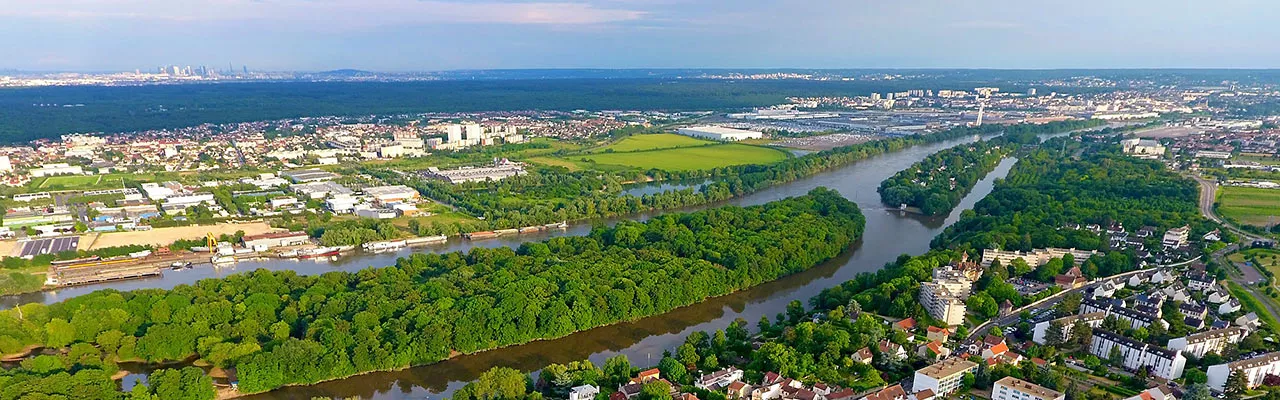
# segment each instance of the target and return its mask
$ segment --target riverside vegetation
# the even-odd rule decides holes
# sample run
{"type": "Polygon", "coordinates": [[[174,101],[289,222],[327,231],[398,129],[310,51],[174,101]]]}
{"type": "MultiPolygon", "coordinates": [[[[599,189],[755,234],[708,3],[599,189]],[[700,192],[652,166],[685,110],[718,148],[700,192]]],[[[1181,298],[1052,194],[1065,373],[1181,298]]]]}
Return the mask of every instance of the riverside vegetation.
{"type": "Polygon", "coordinates": [[[475,249],[467,253],[419,254],[398,260],[397,266],[301,277],[290,271],[255,271],[168,290],[100,291],[51,305],[29,304],[0,313],[0,350],[9,354],[30,346],[73,350],[66,354],[44,354],[29,358],[19,367],[0,372],[0,399],[14,394],[93,398],[121,398],[107,378],[117,361],[176,362],[195,358],[218,368],[236,367],[242,392],[253,393],[293,384],[306,384],[376,370],[396,369],[439,361],[451,356],[562,336],[590,328],[658,314],[801,271],[839,254],[863,233],[864,220],[856,205],[831,190],[819,188],[806,195],[751,207],[727,207],[596,228],[588,236],[556,238],[515,248],[475,249]]]}

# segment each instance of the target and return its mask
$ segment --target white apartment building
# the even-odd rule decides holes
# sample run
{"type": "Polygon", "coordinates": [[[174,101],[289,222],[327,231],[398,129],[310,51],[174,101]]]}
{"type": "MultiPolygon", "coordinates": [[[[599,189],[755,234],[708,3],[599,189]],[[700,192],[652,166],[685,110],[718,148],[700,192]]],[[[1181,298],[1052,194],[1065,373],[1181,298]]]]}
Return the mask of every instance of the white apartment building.
{"type": "Polygon", "coordinates": [[[1080,266],[1089,258],[1095,255],[1101,255],[1103,254],[1095,250],[1061,249],[1063,248],[1045,248],[1043,249],[1034,249],[1028,252],[1018,251],[1008,251],[992,249],[984,249],[982,257],[982,266],[986,267],[991,265],[993,261],[999,261],[1002,265],[1007,266],[1016,259],[1020,258],[1029,265],[1034,266],[1039,266],[1047,263],[1054,258],[1061,258],[1067,254],[1071,254],[1074,258],[1075,266],[1080,266]]]}
{"type": "Polygon", "coordinates": [[[763,132],[730,128],[716,126],[694,126],[696,127],[680,128],[676,132],[682,135],[720,141],[736,141],[750,139],[759,139],[763,137],[763,132]]]}
{"type": "Polygon", "coordinates": [[[1239,343],[1248,333],[1247,329],[1238,326],[1201,332],[1178,338],[1168,340],[1168,348],[1172,350],[1179,350],[1186,354],[1200,358],[1209,353],[1216,353],[1220,354],[1227,344],[1239,343]]]}
{"type": "Polygon", "coordinates": [[[568,400],[594,400],[599,393],[599,388],[591,385],[583,385],[581,386],[574,387],[570,390],[568,400]]]}
{"type": "Polygon", "coordinates": [[[1065,400],[1065,394],[1052,390],[1036,384],[1009,376],[1001,379],[995,382],[992,391],[991,400],[1065,400]]]}
{"type": "Polygon", "coordinates": [[[920,303],[932,317],[942,321],[949,326],[963,324],[966,311],[964,299],[948,289],[946,285],[933,282],[922,282],[920,288],[920,303]]]}
{"type": "Polygon", "coordinates": [[[1207,384],[1212,390],[1223,391],[1226,380],[1233,371],[1241,371],[1246,378],[1248,388],[1253,388],[1260,384],[1266,375],[1280,375],[1280,352],[1272,352],[1258,357],[1211,366],[1207,370],[1208,379],[1207,384]]]}
{"type": "Polygon", "coordinates": [[[1149,368],[1152,376],[1158,377],[1166,380],[1172,380],[1180,377],[1185,366],[1186,360],[1179,351],[1142,343],[1115,333],[1100,329],[1094,329],[1093,338],[1089,346],[1089,353],[1104,359],[1110,356],[1112,348],[1118,348],[1123,358],[1123,367],[1134,370],[1142,368],[1149,368]]]}
{"type": "Polygon", "coordinates": [[[1182,226],[1184,227],[1170,229],[1163,235],[1162,242],[1163,245],[1168,248],[1176,248],[1184,246],[1187,244],[1189,237],[1190,230],[1188,226],[1182,226]]]}
{"type": "Polygon", "coordinates": [[[1127,325],[1132,329],[1151,326],[1151,324],[1158,323],[1167,328],[1167,322],[1161,319],[1156,315],[1134,309],[1121,306],[1108,302],[1101,302],[1094,299],[1087,299],[1082,302],[1080,310],[1081,314],[1101,312],[1106,314],[1106,316],[1114,316],[1127,325]]]}
{"type": "Polygon", "coordinates": [[[29,174],[33,177],[39,177],[63,175],[80,175],[84,174],[82,166],[72,166],[66,163],[56,163],[54,164],[45,164],[38,168],[30,169],[29,174]]]}
{"type": "Polygon", "coordinates": [[[964,373],[970,373],[977,370],[978,364],[961,358],[950,358],[920,369],[915,372],[912,387],[916,393],[930,389],[936,396],[945,396],[959,389],[962,385],[964,373]]]}
{"type": "Polygon", "coordinates": [[[1082,321],[1092,328],[1098,328],[1105,318],[1106,314],[1101,312],[1088,313],[1068,316],[1051,320],[1048,320],[1037,323],[1033,328],[1033,342],[1040,344],[1046,344],[1050,339],[1047,335],[1049,327],[1054,323],[1058,323],[1062,324],[1062,337],[1056,338],[1059,342],[1067,340],[1070,336],[1074,326],[1077,321],[1082,321]]]}

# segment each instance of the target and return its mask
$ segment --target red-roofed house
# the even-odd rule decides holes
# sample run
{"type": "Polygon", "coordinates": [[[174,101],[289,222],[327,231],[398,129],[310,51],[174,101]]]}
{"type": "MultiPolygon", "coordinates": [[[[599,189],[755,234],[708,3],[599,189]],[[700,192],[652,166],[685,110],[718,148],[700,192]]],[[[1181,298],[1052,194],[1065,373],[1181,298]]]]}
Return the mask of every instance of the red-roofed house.
{"type": "Polygon", "coordinates": [[[940,342],[936,341],[932,341],[920,346],[917,350],[919,356],[923,358],[935,360],[935,362],[946,358],[950,356],[951,351],[940,342]]]}
{"type": "Polygon", "coordinates": [[[936,341],[944,343],[948,342],[951,333],[949,329],[940,327],[932,326],[928,326],[926,336],[930,341],[936,341]]]}
{"type": "Polygon", "coordinates": [[[909,332],[914,331],[917,325],[915,318],[908,318],[899,321],[893,324],[893,328],[899,330],[909,332]]]}

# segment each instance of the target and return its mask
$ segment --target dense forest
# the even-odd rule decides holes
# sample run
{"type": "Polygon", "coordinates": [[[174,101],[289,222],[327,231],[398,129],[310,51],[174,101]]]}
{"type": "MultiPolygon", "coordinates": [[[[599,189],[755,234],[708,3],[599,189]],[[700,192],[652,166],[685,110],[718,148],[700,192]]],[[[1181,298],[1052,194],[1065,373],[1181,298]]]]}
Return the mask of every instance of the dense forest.
{"type": "Polygon", "coordinates": [[[1138,159],[1121,155],[1119,147],[1109,143],[1080,143],[1066,139],[1056,139],[1020,159],[1006,179],[998,183],[994,191],[976,204],[972,213],[968,213],[934,240],[935,246],[945,247],[966,246],[971,249],[998,248],[1008,250],[1029,250],[1033,248],[1052,247],[1088,249],[1103,249],[1107,242],[1098,235],[1085,230],[1063,229],[1068,224],[1096,224],[1107,226],[1114,222],[1133,230],[1149,225],[1161,230],[1190,224],[1193,237],[1213,229],[1208,221],[1200,217],[1198,210],[1198,189],[1194,181],[1182,177],[1166,168],[1158,161],[1138,159]],[[1069,152],[1083,152],[1077,157],[1067,157],[1063,152],[1069,152]]]}
{"type": "Polygon", "coordinates": [[[918,208],[922,214],[931,216],[950,212],[970,190],[1006,156],[1010,153],[1012,146],[1002,146],[989,139],[972,144],[959,146],[935,153],[883,181],[877,189],[883,203],[892,207],[903,205],[918,208]]]}
{"type": "Polygon", "coordinates": [[[456,352],[468,353],[564,335],[598,326],[655,315],[807,269],[844,251],[862,232],[864,220],[856,206],[832,190],[817,188],[808,195],[751,207],[726,207],[685,214],[673,214],[594,229],[588,236],[556,238],[522,245],[519,249],[474,249],[468,253],[420,254],[400,259],[395,267],[373,268],[354,273],[333,272],[317,276],[299,276],[290,271],[255,271],[168,290],[100,291],[51,305],[29,304],[0,313],[0,352],[13,353],[29,345],[83,349],[80,358],[46,356],[41,368],[25,366],[0,372],[0,385],[22,393],[68,396],[69,392],[45,392],[67,386],[50,384],[50,377],[73,372],[95,382],[106,375],[91,372],[118,361],[135,360],[158,363],[198,359],[220,368],[236,367],[242,392],[259,392],[290,384],[304,384],[375,370],[393,369],[439,361],[456,352]]]}

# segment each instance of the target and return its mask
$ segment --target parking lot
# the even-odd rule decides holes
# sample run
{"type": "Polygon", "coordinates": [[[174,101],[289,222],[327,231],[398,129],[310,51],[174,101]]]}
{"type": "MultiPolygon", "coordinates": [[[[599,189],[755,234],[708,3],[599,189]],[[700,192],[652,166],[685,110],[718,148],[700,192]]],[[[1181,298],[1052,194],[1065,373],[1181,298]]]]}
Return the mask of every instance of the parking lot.
{"type": "Polygon", "coordinates": [[[66,237],[38,239],[22,243],[20,257],[31,257],[44,254],[52,254],[64,251],[77,249],[79,238],[76,236],[66,237]]]}

